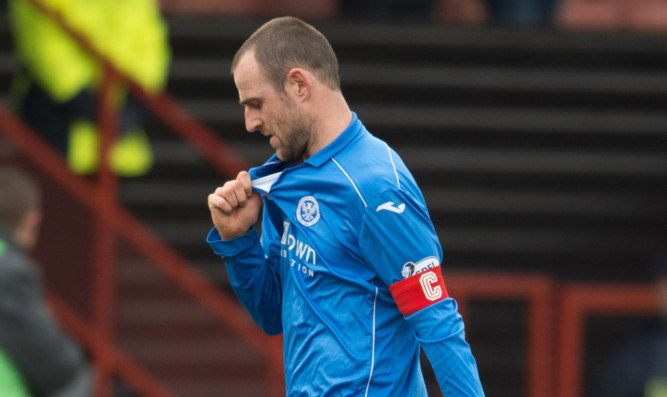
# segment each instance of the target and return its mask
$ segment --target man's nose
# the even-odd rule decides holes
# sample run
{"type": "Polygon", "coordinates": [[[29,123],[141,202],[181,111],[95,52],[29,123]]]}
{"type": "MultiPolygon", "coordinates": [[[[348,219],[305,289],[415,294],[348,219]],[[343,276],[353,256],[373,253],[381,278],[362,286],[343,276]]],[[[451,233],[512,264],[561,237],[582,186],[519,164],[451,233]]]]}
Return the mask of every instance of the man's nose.
{"type": "Polygon", "coordinates": [[[245,118],[246,130],[251,133],[257,131],[261,125],[262,124],[261,119],[251,110],[246,108],[245,113],[245,118]]]}

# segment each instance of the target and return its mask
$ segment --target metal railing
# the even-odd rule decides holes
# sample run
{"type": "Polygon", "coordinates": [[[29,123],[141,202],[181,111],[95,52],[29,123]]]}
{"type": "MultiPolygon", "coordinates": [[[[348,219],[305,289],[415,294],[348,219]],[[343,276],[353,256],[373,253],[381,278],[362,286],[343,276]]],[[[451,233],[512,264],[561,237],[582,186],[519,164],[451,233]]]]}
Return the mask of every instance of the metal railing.
{"type": "MultiPolygon", "coordinates": [[[[193,118],[166,93],[148,93],[138,83],[118,69],[81,34],[69,25],[60,14],[38,0],[26,0],[53,20],[79,44],[81,48],[102,65],[104,74],[97,98],[97,120],[101,137],[100,154],[100,167],[94,182],[72,175],[62,157],[40,139],[37,135],[5,109],[0,106],[0,128],[8,139],[12,142],[41,169],[65,188],[82,204],[88,207],[97,217],[92,242],[94,253],[93,321],[96,334],[111,345],[113,338],[115,292],[113,287],[115,234],[125,237],[158,266],[185,291],[198,300],[221,320],[228,328],[263,354],[269,364],[271,377],[267,392],[269,396],[280,395],[282,357],[278,341],[263,334],[252,322],[249,316],[234,300],[214,286],[185,259],[165,243],[120,205],[118,199],[118,180],[108,166],[108,154],[118,128],[117,115],[110,104],[112,86],[119,83],[127,86],[133,95],[183,139],[188,142],[219,172],[229,178],[234,177],[248,165],[212,132],[193,118]]],[[[117,372],[126,362],[113,359],[112,348],[98,349],[96,396],[108,396],[111,389],[111,374],[117,372]]]]}
{"type": "Polygon", "coordinates": [[[653,286],[645,284],[618,283],[614,284],[588,283],[573,283],[564,285],[560,294],[559,355],[558,382],[559,386],[558,397],[579,397],[583,395],[584,385],[584,355],[586,344],[586,321],[589,316],[597,315],[622,316],[626,315],[639,316],[656,314],[657,305],[655,292],[653,286]]]}
{"type": "MultiPolygon", "coordinates": [[[[97,233],[94,237],[95,252],[94,271],[94,330],[103,339],[112,344],[111,334],[114,293],[110,280],[113,276],[113,234],[122,236],[154,263],[185,291],[198,300],[221,320],[233,332],[265,355],[268,362],[275,367],[281,367],[280,347],[274,339],[264,335],[235,300],[218,290],[184,258],[161,240],[131,214],[122,208],[112,196],[108,196],[109,186],[103,184],[101,177],[96,183],[72,175],[60,154],[53,149],[0,105],[0,131],[36,166],[65,189],[81,204],[96,214],[97,233]]],[[[98,372],[107,382],[97,388],[96,396],[105,396],[108,392],[110,375],[119,371],[120,362],[107,355],[111,348],[99,351],[97,363],[98,372]]],[[[279,383],[279,377],[272,387],[275,394],[275,383],[279,383]]]]}
{"type": "Polygon", "coordinates": [[[555,368],[554,356],[556,352],[553,348],[556,286],[554,281],[546,275],[514,275],[498,273],[479,273],[461,274],[452,272],[444,275],[448,289],[459,304],[459,310],[465,318],[470,300],[520,301],[527,303],[527,318],[525,326],[527,338],[526,345],[525,389],[528,396],[539,397],[551,397],[553,389],[553,375],[555,368]]]}
{"type": "Polygon", "coordinates": [[[51,293],[48,298],[50,304],[61,323],[66,324],[72,335],[84,345],[98,363],[104,361],[112,373],[120,376],[138,393],[143,396],[176,397],[164,388],[129,357],[113,346],[107,339],[91,328],[62,301],[51,293]]]}

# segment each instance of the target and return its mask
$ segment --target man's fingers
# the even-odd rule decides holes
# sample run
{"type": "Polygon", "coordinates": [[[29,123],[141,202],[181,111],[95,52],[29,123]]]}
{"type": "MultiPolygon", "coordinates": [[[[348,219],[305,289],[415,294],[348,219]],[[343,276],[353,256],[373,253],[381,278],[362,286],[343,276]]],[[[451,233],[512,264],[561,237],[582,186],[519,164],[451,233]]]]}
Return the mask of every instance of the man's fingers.
{"type": "Polygon", "coordinates": [[[235,180],[228,181],[222,186],[217,188],[211,196],[216,196],[209,198],[209,207],[219,209],[225,213],[230,213],[235,209],[246,205],[249,197],[253,194],[252,187],[252,183],[249,175],[246,171],[241,171],[235,180]]]}
{"type": "Polygon", "coordinates": [[[252,192],[252,193],[248,198],[248,202],[253,201],[255,205],[259,206],[258,207],[262,205],[262,200],[260,194],[256,192],[252,192]]]}
{"type": "Polygon", "coordinates": [[[221,195],[227,200],[230,205],[234,208],[238,207],[239,205],[238,188],[236,185],[239,184],[235,181],[228,181],[223,186],[221,190],[221,195]]]}
{"type": "Polygon", "coordinates": [[[248,196],[243,185],[243,183],[238,180],[234,180],[229,182],[229,187],[233,192],[236,203],[237,206],[241,207],[245,206],[246,202],[247,202],[248,196]]]}
{"type": "Polygon", "coordinates": [[[247,172],[240,172],[236,179],[227,182],[222,186],[217,188],[208,198],[208,203],[211,213],[213,222],[221,237],[228,239],[236,237],[243,234],[257,221],[262,202],[259,194],[252,191],[252,183],[250,177],[247,172]]]}
{"type": "Polygon", "coordinates": [[[249,174],[245,171],[241,171],[238,175],[236,179],[238,181],[241,183],[246,197],[250,197],[253,193],[252,188],[252,181],[249,174]]]}
{"type": "Polygon", "coordinates": [[[230,214],[233,210],[232,206],[229,203],[226,199],[217,193],[209,194],[208,200],[209,208],[212,210],[218,210],[226,214],[230,214]]]}
{"type": "Polygon", "coordinates": [[[236,207],[235,200],[230,200],[229,196],[229,188],[223,186],[216,189],[213,195],[217,197],[213,201],[216,207],[217,207],[224,212],[229,213],[236,207]]]}

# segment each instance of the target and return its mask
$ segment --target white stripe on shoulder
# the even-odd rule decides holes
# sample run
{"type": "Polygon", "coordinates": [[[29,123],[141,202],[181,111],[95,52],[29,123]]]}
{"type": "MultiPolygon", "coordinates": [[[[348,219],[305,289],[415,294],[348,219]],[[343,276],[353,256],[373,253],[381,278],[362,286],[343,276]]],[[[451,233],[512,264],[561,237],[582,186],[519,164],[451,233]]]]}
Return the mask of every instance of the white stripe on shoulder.
{"type": "Polygon", "coordinates": [[[363,197],[358,189],[356,185],[351,178],[339,163],[332,156],[332,160],[339,168],[344,174],[350,182],[359,196],[365,207],[367,207],[367,205],[363,197]]]}
{"type": "Polygon", "coordinates": [[[397,183],[397,187],[400,188],[400,182],[398,174],[396,168],[391,152],[389,145],[385,143],[385,144],[387,148],[389,157],[395,174],[397,183]]]}

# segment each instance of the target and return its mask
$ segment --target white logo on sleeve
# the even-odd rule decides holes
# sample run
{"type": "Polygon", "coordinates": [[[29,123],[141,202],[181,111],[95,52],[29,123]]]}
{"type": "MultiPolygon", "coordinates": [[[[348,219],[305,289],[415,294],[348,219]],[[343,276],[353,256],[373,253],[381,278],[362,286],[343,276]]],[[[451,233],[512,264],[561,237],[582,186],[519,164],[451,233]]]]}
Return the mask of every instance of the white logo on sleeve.
{"type": "Polygon", "coordinates": [[[438,281],[438,277],[433,271],[429,271],[420,276],[420,283],[425,296],[429,301],[434,301],[442,297],[443,292],[441,286],[437,285],[438,281]]]}
{"type": "Polygon", "coordinates": [[[403,278],[407,278],[412,276],[426,271],[435,267],[439,265],[439,261],[438,258],[432,256],[423,259],[415,263],[411,262],[405,263],[402,269],[401,274],[403,278]]]}
{"type": "Polygon", "coordinates": [[[406,204],[402,203],[396,207],[394,206],[394,202],[389,202],[385,203],[377,207],[376,212],[378,212],[382,210],[385,210],[399,214],[405,211],[405,205],[406,204]]]}
{"type": "Polygon", "coordinates": [[[311,196],[305,196],[299,201],[296,212],[297,219],[302,225],[307,226],[311,226],[315,224],[320,218],[319,205],[315,197],[311,196]]]}

